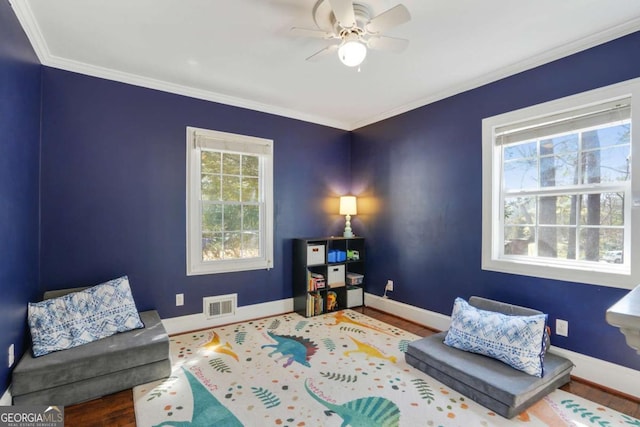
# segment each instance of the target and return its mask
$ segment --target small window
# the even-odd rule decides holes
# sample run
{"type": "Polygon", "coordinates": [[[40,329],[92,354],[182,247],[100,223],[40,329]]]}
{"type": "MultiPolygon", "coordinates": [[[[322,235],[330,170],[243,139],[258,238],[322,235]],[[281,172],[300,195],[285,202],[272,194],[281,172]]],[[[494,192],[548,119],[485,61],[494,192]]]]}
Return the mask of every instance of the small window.
{"type": "Polygon", "coordinates": [[[637,257],[638,239],[632,235],[633,168],[632,149],[632,103],[635,84],[603,89],[483,120],[483,269],[573,281],[629,288],[636,281],[632,260],[637,257]]]}
{"type": "Polygon", "coordinates": [[[188,127],[187,132],[187,274],[191,275],[271,268],[273,247],[273,204],[272,185],[273,141],[264,139],[188,127]]]}

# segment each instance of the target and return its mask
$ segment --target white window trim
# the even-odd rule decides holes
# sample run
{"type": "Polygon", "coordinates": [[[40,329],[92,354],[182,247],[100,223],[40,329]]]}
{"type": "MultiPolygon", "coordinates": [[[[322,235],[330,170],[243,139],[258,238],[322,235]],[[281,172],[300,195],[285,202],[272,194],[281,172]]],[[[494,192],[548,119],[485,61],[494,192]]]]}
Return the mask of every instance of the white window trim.
{"type": "Polygon", "coordinates": [[[273,140],[191,127],[187,127],[186,151],[186,241],[187,275],[198,275],[274,268],[273,267],[273,140]],[[261,242],[263,256],[258,258],[226,260],[204,262],[201,258],[201,241],[202,235],[200,217],[200,149],[196,141],[198,136],[203,136],[214,144],[218,149],[233,147],[240,153],[250,151],[255,153],[260,152],[263,171],[262,184],[262,194],[265,199],[261,222],[264,226],[262,231],[261,242]]]}
{"type": "Polygon", "coordinates": [[[482,215],[482,252],[481,269],[486,270],[566,281],[620,288],[631,289],[640,284],[640,202],[640,157],[637,153],[640,149],[640,78],[617,84],[484,119],[482,123],[482,160],[483,164],[482,183],[483,194],[482,215]],[[500,257],[498,242],[500,234],[500,221],[502,209],[500,205],[500,176],[498,168],[494,167],[500,160],[496,157],[494,149],[495,129],[529,119],[533,119],[578,108],[630,96],[636,105],[631,107],[631,165],[632,169],[630,198],[624,210],[630,210],[629,232],[625,236],[630,236],[628,244],[628,268],[621,269],[615,266],[599,265],[598,271],[587,265],[567,267],[551,260],[524,260],[506,256],[500,257]]]}

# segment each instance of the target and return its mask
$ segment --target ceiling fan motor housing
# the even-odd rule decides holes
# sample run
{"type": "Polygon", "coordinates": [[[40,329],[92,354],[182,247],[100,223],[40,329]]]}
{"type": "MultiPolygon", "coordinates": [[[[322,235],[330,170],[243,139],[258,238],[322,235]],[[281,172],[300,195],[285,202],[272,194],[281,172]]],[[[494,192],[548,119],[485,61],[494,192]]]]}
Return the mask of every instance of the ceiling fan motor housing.
{"type": "Polygon", "coordinates": [[[371,9],[367,4],[354,2],[353,5],[354,14],[356,23],[353,27],[344,27],[340,25],[327,0],[319,0],[314,7],[313,12],[314,20],[318,28],[327,30],[328,31],[332,30],[335,34],[339,34],[344,30],[354,30],[363,35],[366,31],[365,26],[371,18],[371,9]]]}
{"type": "Polygon", "coordinates": [[[379,50],[388,50],[400,52],[406,48],[408,40],[385,36],[381,34],[387,30],[410,20],[410,15],[405,6],[399,4],[372,17],[374,13],[374,8],[380,6],[375,2],[383,0],[369,0],[369,3],[355,2],[351,0],[317,0],[313,10],[313,18],[319,30],[313,30],[294,28],[298,33],[324,39],[339,39],[339,43],[326,47],[307,58],[307,60],[314,60],[337,51],[341,60],[345,65],[352,66],[359,65],[364,59],[368,48],[379,50]]]}
{"type": "Polygon", "coordinates": [[[356,21],[356,27],[364,30],[366,25],[371,18],[371,14],[370,9],[366,4],[360,3],[353,3],[354,13],[356,21]]]}

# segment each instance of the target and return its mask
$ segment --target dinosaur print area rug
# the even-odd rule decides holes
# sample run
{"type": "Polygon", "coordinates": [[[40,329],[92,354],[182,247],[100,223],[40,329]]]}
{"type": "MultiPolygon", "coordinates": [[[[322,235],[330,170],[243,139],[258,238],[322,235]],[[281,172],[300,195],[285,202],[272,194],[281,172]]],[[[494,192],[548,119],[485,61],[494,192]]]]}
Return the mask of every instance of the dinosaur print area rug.
{"type": "Polygon", "coordinates": [[[640,421],[561,390],[555,391],[512,420],[508,420],[479,405],[404,362],[404,353],[408,343],[420,337],[351,310],[346,310],[306,319],[294,313],[231,325],[172,337],[170,347],[173,370],[168,379],[134,387],[134,403],[138,427],[161,426],[185,426],[222,427],[227,426],[292,427],[351,426],[355,427],[430,426],[597,426],[601,427],[640,426],[640,421]]]}

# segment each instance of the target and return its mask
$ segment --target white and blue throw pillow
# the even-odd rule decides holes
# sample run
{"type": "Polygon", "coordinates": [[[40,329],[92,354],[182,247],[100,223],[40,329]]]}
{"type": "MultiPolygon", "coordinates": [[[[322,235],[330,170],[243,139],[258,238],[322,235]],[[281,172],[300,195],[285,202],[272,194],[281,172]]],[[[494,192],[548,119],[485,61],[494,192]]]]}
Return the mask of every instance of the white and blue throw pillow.
{"type": "Polygon", "coordinates": [[[444,343],[452,347],[462,350],[481,354],[497,359],[517,369],[533,376],[542,377],[543,373],[543,367],[545,332],[547,316],[543,314],[527,316],[517,316],[477,309],[461,298],[456,298],[453,309],[451,326],[446,335],[444,343]]]}
{"type": "Polygon", "coordinates": [[[134,301],[131,292],[127,275],[105,283],[59,297],[36,303],[29,303],[28,310],[28,318],[33,344],[33,355],[37,357],[56,351],[71,348],[113,335],[116,333],[145,327],[141,321],[134,301]]]}

